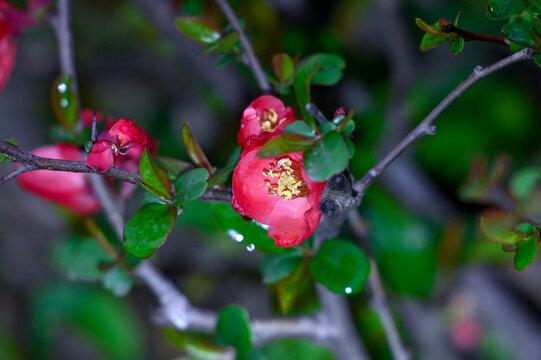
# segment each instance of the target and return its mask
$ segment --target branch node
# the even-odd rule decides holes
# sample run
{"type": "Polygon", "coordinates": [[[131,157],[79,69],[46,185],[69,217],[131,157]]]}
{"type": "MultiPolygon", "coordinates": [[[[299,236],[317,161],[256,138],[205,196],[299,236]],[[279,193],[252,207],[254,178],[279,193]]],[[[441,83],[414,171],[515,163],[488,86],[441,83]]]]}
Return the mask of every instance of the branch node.
{"type": "Polygon", "coordinates": [[[480,65],[478,65],[474,68],[474,72],[477,77],[484,77],[485,75],[484,67],[480,65]]]}
{"type": "Polygon", "coordinates": [[[373,178],[376,178],[378,175],[378,173],[376,169],[373,168],[369,170],[368,175],[373,178]]]}
{"type": "Polygon", "coordinates": [[[428,127],[427,126],[425,133],[427,135],[432,136],[436,134],[436,126],[432,125],[428,127]]]}

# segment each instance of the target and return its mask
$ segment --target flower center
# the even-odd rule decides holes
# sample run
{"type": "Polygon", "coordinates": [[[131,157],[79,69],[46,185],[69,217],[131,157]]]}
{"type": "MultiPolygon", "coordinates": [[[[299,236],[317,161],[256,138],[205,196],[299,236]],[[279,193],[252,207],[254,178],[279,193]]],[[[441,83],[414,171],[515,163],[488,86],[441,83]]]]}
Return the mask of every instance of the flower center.
{"type": "Polygon", "coordinates": [[[260,119],[262,118],[258,116],[258,118],[260,125],[264,132],[274,132],[283,121],[285,121],[285,118],[278,120],[278,115],[274,109],[269,109],[271,110],[265,111],[263,113],[263,119],[260,119]]]}
{"type": "Polygon", "coordinates": [[[301,164],[286,157],[273,161],[275,162],[269,164],[269,168],[263,171],[263,175],[266,177],[265,182],[269,194],[280,196],[285,200],[289,200],[308,195],[308,189],[306,183],[302,180],[301,164]]]}

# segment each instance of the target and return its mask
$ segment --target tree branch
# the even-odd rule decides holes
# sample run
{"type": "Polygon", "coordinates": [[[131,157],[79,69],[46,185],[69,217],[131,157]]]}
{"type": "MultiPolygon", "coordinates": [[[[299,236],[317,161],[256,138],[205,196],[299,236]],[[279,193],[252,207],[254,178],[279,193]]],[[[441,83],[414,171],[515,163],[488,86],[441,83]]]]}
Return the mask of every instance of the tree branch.
{"type": "Polygon", "coordinates": [[[451,23],[450,23],[442,27],[442,32],[447,33],[456,33],[463,37],[465,41],[481,41],[495,43],[503,45],[507,45],[505,37],[500,37],[489,35],[477,33],[470,32],[457,27],[451,23]]]}
{"type": "Polygon", "coordinates": [[[489,75],[517,62],[532,58],[533,49],[525,49],[501,60],[485,68],[481,66],[476,67],[470,76],[460,84],[450,93],[422,120],[420,124],[416,127],[370,170],[359,180],[355,184],[355,188],[358,192],[359,202],[364,195],[368,187],[374,182],[384,169],[388,167],[400,154],[420,138],[426,135],[434,135],[436,130],[432,124],[437,117],[450,105],[475,83],[489,75]]]}
{"type": "Polygon", "coordinates": [[[245,52],[247,59],[247,64],[252,72],[257,83],[262,93],[267,94],[271,92],[271,86],[261,65],[255,54],[252,46],[238,18],[233,10],[227,0],[216,0],[216,2],[230,23],[232,27],[236,30],[239,35],[239,40],[245,52]]]}

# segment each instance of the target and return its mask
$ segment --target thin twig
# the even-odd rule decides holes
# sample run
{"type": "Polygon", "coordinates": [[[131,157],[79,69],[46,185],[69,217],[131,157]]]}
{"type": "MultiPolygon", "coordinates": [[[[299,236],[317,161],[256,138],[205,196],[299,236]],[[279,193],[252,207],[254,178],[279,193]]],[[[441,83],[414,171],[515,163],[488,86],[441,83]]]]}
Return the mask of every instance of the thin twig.
{"type": "Polygon", "coordinates": [[[495,43],[503,45],[507,45],[505,37],[500,37],[489,35],[477,33],[470,32],[457,27],[450,23],[450,24],[443,26],[441,30],[445,33],[456,33],[463,37],[465,41],[481,41],[495,43]]]}
{"type": "Polygon", "coordinates": [[[0,180],[0,185],[2,185],[22,174],[26,172],[28,172],[34,170],[31,166],[27,165],[23,165],[18,167],[14,170],[2,178],[0,180]]]}
{"type": "Polygon", "coordinates": [[[436,129],[432,124],[437,117],[450,105],[475,83],[489,75],[517,62],[532,58],[533,49],[524,49],[497,62],[485,68],[481,66],[476,67],[470,76],[460,84],[450,93],[422,120],[420,124],[416,127],[403,139],[385,156],[359,180],[355,183],[355,187],[358,192],[359,202],[364,195],[368,187],[374,182],[384,169],[388,166],[405,150],[420,138],[426,135],[434,135],[436,129]]]}
{"type": "Polygon", "coordinates": [[[251,70],[258,85],[262,93],[267,94],[271,92],[271,86],[262,67],[244,30],[238,18],[233,10],[227,0],[216,0],[216,2],[232,26],[239,34],[239,40],[245,52],[248,61],[247,65],[251,70]]]}

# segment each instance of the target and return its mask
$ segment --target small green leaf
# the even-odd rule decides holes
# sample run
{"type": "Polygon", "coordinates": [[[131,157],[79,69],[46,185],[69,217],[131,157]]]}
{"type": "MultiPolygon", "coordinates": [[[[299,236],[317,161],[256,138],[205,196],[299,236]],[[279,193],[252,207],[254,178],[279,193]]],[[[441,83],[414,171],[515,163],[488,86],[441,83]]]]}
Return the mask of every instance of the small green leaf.
{"type": "Polygon", "coordinates": [[[536,65],[541,68],[541,55],[540,53],[536,53],[533,55],[533,59],[536,65]]]}
{"type": "Polygon", "coordinates": [[[526,13],[519,16],[514,16],[510,19],[508,24],[507,24],[502,27],[502,31],[506,36],[510,40],[517,44],[525,46],[531,46],[535,45],[535,41],[533,33],[536,26],[535,22],[538,21],[530,15],[526,13]]]}
{"type": "MultiPolygon", "coordinates": [[[[8,162],[12,160],[12,158],[6,154],[0,153],[0,164],[8,162]]],[[[17,140],[13,139],[8,139],[3,141],[7,143],[16,146],[18,146],[18,144],[17,140]]]]}
{"type": "Polygon", "coordinates": [[[314,59],[318,61],[318,66],[316,70],[311,79],[311,84],[324,85],[334,85],[341,79],[343,75],[342,71],[345,67],[346,63],[343,58],[335,54],[331,54],[322,53],[318,54],[315,54],[310,57],[310,59],[314,59]]]}
{"type": "Polygon", "coordinates": [[[96,281],[102,279],[103,273],[100,269],[100,263],[110,262],[113,261],[94,239],[90,238],[82,238],[74,236],[58,244],[53,251],[53,260],[56,266],[66,275],[69,280],[78,281],[96,281]]]}
{"type": "Polygon", "coordinates": [[[306,104],[311,102],[310,91],[311,79],[319,66],[319,62],[315,59],[309,59],[308,61],[304,62],[296,72],[293,85],[298,104],[301,110],[303,117],[306,122],[310,127],[315,128],[316,126],[316,122],[306,109],[306,104]]]}
{"type": "Polygon", "coordinates": [[[337,126],[332,122],[325,122],[320,125],[320,130],[322,134],[326,134],[332,131],[336,130],[337,126]]]}
{"type": "Polygon", "coordinates": [[[302,120],[298,120],[289,124],[284,128],[283,133],[285,133],[297,135],[302,136],[306,138],[312,138],[315,136],[315,132],[313,128],[312,128],[303,121],[302,120]]]}
{"type": "Polygon", "coordinates": [[[232,153],[229,158],[227,163],[224,168],[219,169],[214,175],[213,177],[209,179],[208,183],[208,187],[212,188],[217,185],[224,185],[228,179],[230,175],[234,170],[238,163],[240,159],[240,154],[242,153],[242,149],[238,145],[232,153]]]}
{"type": "Polygon", "coordinates": [[[102,283],[105,288],[112,292],[115,296],[122,297],[128,294],[131,289],[133,285],[133,279],[124,268],[117,266],[104,273],[102,279],[102,283]]]}
{"type": "Polygon", "coordinates": [[[207,187],[207,182],[209,175],[207,170],[203,168],[199,168],[191,171],[187,173],[182,175],[178,180],[175,185],[176,192],[175,205],[182,205],[186,203],[194,200],[200,197],[204,192],[207,187]]]}
{"type": "Polygon", "coordinates": [[[508,0],[488,0],[488,10],[487,14],[489,18],[494,20],[507,18],[513,15],[518,14],[525,10],[526,6],[526,1],[508,0]]]}
{"type": "Polygon", "coordinates": [[[288,81],[294,74],[295,70],[295,65],[293,61],[289,55],[284,53],[279,53],[274,55],[272,59],[272,63],[273,71],[279,82],[283,83],[288,81]]]}
{"type": "Polygon", "coordinates": [[[303,259],[303,254],[298,248],[293,248],[284,253],[267,256],[262,264],[261,270],[263,277],[263,282],[266,284],[270,284],[278,281],[284,278],[293,272],[301,263],[303,259]]]}
{"type": "Polygon", "coordinates": [[[330,132],[324,136],[323,141],[318,142],[315,147],[306,151],[304,154],[304,162],[307,175],[314,181],[325,181],[333,175],[342,171],[348,165],[349,152],[343,137],[339,134],[334,132],[330,132]]]}
{"type": "Polygon", "coordinates": [[[357,293],[363,289],[370,272],[370,265],[368,259],[362,250],[351,242],[340,240],[331,240],[323,243],[318,253],[310,262],[310,272],[315,279],[333,292],[341,294],[353,294],[357,293]]]}
{"type": "Polygon", "coordinates": [[[140,174],[143,181],[143,187],[159,196],[169,199],[173,199],[170,193],[171,186],[167,175],[152,158],[146,148],[145,148],[140,160],[139,167],[140,174]]]}
{"type": "Polygon", "coordinates": [[[534,233],[535,229],[535,228],[532,224],[528,223],[520,223],[515,227],[514,231],[519,233],[519,235],[523,235],[525,237],[529,236],[534,233]]]}
{"type": "Polygon", "coordinates": [[[73,128],[77,122],[78,118],[79,105],[72,86],[72,78],[68,75],[61,75],[54,81],[51,94],[53,109],[58,120],[65,129],[73,129],[73,128]]]}
{"type": "Polygon", "coordinates": [[[307,277],[309,273],[308,261],[303,261],[300,266],[289,275],[281,280],[278,285],[278,299],[280,307],[283,313],[288,313],[292,309],[295,304],[298,297],[299,291],[304,281],[307,277]]]}
{"type": "Polygon", "coordinates": [[[516,198],[522,202],[526,202],[531,196],[536,186],[541,179],[541,168],[535,167],[531,167],[527,168],[524,168],[512,175],[510,182],[510,189],[512,193],[516,198]]]}
{"type": "Polygon", "coordinates": [[[221,37],[220,33],[215,30],[211,27],[197,18],[189,17],[181,17],[176,20],[176,24],[179,30],[189,37],[205,45],[213,44],[215,42],[221,37]]]}
{"type": "Polygon", "coordinates": [[[168,235],[176,223],[177,215],[177,211],[175,206],[153,203],[143,207],[134,214],[128,221],[124,230],[124,246],[127,252],[132,255],[141,258],[148,258],[164,243],[168,235]]]}
{"type": "Polygon", "coordinates": [[[264,158],[268,158],[291,152],[304,151],[308,149],[313,148],[316,143],[304,137],[296,135],[290,134],[283,134],[273,138],[266,142],[257,153],[257,157],[264,158]]]}
{"type": "Polygon", "coordinates": [[[185,123],[182,130],[182,139],[185,146],[187,150],[188,155],[195,165],[199,167],[206,168],[211,177],[214,173],[212,167],[209,162],[207,158],[203,152],[197,141],[191,132],[187,123],[185,123]]]}
{"type": "MultiPolygon", "coordinates": [[[[425,34],[422,39],[419,49],[422,51],[426,51],[438,46],[444,42],[448,39],[441,30],[439,22],[436,22],[433,26],[429,26],[430,32],[426,30],[425,34]]],[[[420,27],[418,22],[417,25],[420,27]]],[[[422,22],[422,20],[418,19],[419,20],[422,22]]]]}
{"type": "Polygon", "coordinates": [[[227,357],[227,353],[230,349],[227,347],[220,347],[212,343],[205,337],[199,334],[192,332],[179,331],[173,328],[164,328],[164,332],[167,337],[173,344],[186,353],[189,357],[189,359],[206,360],[222,360],[227,357]]]}
{"type": "Polygon", "coordinates": [[[248,358],[252,352],[253,347],[252,343],[249,316],[246,310],[241,307],[234,305],[228,305],[221,310],[218,316],[216,328],[217,338],[226,344],[234,347],[237,351],[237,360],[244,360],[248,358]]]}
{"type": "Polygon", "coordinates": [[[461,36],[457,37],[459,38],[453,39],[451,40],[450,45],[450,51],[455,55],[457,55],[461,53],[464,47],[464,38],[461,36]]]}
{"type": "Polygon", "coordinates": [[[356,147],[353,141],[347,137],[345,137],[345,140],[348,150],[350,160],[355,155],[356,147]]]}
{"type": "Polygon", "coordinates": [[[518,223],[512,216],[502,212],[496,211],[485,212],[485,213],[480,219],[480,228],[488,239],[494,243],[503,244],[513,244],[521,241],[524,239],[520,235],[512,231],[518,223]]]}
{"type": "Polygon", "coordinates": [[[224,67],[235,60],[235,56],[231,53],[226,53],[218,59],[215,64],[216,69],[220,69],[224,67]]]}
{"type": "Polygon", "coordinates": [[[209,46],[203,51],[201,52],[202,56],[204,54],[212,53],[227,52],[234,48],[238,42],[238,32],[233,32],[220,39],[209,46]]]}
{"type": "Polygon", "coordinates": [[[154,159],[159,165],[167,174],[171,182],[172,181],[176,181],[181,173],[187,169],[194,166],[191,163],[178,159],[160,156],[156,156],[154,159]]]}
{"type": "Polygon", "coordinates": [[[518,244],[518,249],[514,257],[514,268],[519,271],[523,270],[532,263],[535,257],[537,246],[537,236],[533,235],[526,240],[518,244]]]}
{"type": "Polygon", "coordinates": [[[355,127],[355,122],[352,118],[351,120],[347,122],[347,123],[344,127],[342,131],[342,133],[344,136],[348,136],[349,135],[354,131],[355,127]]]}

